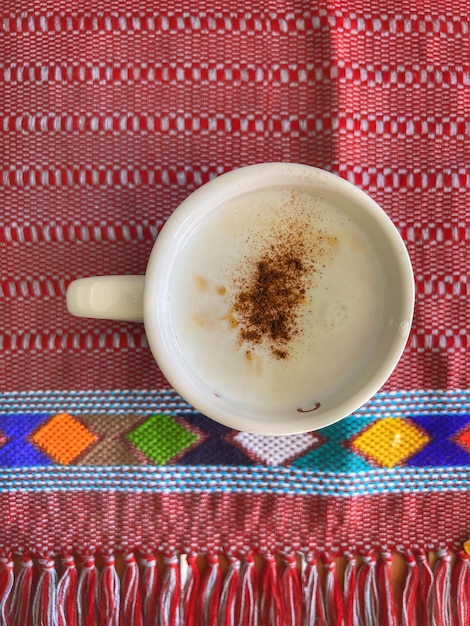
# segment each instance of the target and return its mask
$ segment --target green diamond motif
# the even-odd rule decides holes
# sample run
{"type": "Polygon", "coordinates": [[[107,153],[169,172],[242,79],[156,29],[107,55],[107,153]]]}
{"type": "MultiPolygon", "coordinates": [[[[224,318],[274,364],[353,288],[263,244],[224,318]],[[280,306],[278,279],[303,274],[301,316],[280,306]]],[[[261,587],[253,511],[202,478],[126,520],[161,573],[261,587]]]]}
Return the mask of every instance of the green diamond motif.
{"type": "Polygon", "coordinates": [[[199,436],[185,428],[182,424],[170,415],[160,414],[155,414],[136,428],[130,432],[126,434],[126,438],[150,460],[157,465],[162,465],[166,464],[179,455],[186,449],[199,439],[199,436]]]}

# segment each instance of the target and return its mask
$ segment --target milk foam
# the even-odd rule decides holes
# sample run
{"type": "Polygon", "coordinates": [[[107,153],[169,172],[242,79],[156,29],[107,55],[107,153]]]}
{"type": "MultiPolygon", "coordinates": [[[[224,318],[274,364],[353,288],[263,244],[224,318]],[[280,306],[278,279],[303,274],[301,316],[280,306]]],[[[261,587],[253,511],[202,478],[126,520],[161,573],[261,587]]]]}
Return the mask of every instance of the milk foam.
{"type": "Polygon", "coordinates": [[[384,289],[380,268],[372,245],[347,212],[306,191],[285,188],[276,190],[254,192],[226,203],[195,229],[178,256],[170,297],[173,331],[185,364],[218,395],[264,409],[299,408],[309,409],[316,399],[333,393],[346,382],[355,367],[360,367],[372,350],[383,323],[384,289]],[[241,342],[233,307],[238,274],[251,271],[267,246],[285,245],[298,232],[310,249],[313,269],[303,302],[297,312],[297,325],[300,331],[289,340],[288,359],[274,358],[269,342],[252,345],[248,342],[241,342]]]}

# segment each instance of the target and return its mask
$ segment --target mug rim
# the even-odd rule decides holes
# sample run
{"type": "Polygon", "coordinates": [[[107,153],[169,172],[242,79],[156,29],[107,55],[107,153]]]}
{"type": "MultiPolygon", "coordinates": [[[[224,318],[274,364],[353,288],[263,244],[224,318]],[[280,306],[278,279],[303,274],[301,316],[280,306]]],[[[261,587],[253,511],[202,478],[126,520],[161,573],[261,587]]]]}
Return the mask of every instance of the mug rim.
{"type": "Polygon", "coordinates": [[[171,214],[157,236],[148,261],[144,294],[144,324],[150,348],[159,367],[170,384],[192,407],[214,420],[230,428],[266,435],[286,435],[317,430],[344,418],[354,412],[375,395],[392,374],[403,353],[410,333],[413,316],[415,292],[413,270],[410,258],[404,242],[392,220],[375,201],[357,186],[335,174],[309,165],[277,162],[244,166],[219,175],[192,192],[171,214]],[[393,246],[397,263],[403,277],[401,293],[403,302],[400,320],[401,327],[379,369],[369,381],[338,406],[318,413],[314,412],[307,418],[304,414],[296,420],[272,421],[256,421],[252,412],[242,415],[240,411],[228,410],[187,378],[189,374],[185,372],[167,343],[166,333],[159,330],[158,320],[162,318],[167,304],[164,297],[157,297],[159,291],[164,292],[164,285],[168,279],[168,257],[175,254],[178,242],[197,217],[201,220],[210,209],[211,202],[203,203],[209,197],[222,200],[234,197],[227,192],[244,191],[247,177],[252,176],[259,179],[272,177],[273,187],[281,174],[290,175],[306,183],[321,178],[326,185],[333,185],[345,193],[353,195],[357,202],[380,222],[393,246]],[[155,285],[156,292],[149,288],[155,285]]]}

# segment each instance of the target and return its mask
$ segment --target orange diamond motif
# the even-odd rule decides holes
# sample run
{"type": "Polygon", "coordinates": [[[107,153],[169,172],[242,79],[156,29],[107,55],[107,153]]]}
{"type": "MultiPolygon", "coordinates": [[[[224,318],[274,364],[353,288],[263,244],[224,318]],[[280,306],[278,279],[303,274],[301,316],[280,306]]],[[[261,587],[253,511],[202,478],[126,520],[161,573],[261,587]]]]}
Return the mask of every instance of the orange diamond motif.
{"type": "Polygon", "coordinates": [[[431,439],[428,434],[410,420],[390,417],[378,420],[357,435],[352,441],[352,450],[382,466],[391,468],[405,461],[424,447],[431,439]]]}
{"type": "Polygon", "coordinates": [[[71,463],[79,456],[93,443],[97,440],[97,437],[92,433],[79,421],[70,415],[65,413],[56,415],[49,420],[38,429],[32,436],[30,440],[33,443],[56,462],[67,465],[71,463]]]}

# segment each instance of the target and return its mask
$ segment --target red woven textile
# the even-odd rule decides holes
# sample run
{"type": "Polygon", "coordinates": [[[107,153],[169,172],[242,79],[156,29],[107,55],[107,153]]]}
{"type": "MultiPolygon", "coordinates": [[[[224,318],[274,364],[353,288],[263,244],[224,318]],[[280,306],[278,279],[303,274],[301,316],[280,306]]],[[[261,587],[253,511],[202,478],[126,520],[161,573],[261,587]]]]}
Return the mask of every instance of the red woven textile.
{"type": "Polygon", "coordinates": [[[148,353],[141,326],[74,320],[65,311],[64,291],[70,279],[94,273],[142,273],[159,226],[185,196],[212,176],[235,167],[262,161],[297,161],[333,170],[363,188],[382,205],[403,234],[416,269],[417,312],[408,350],[387,388],[464,388],[469,384],[465,356],[468,340],[467,224],[468,148],[468,48],[465,44],[468,22],[465,4],[450,9],[446,2],[411,9],[396,3],[374,3],[367,9],[359,2],[312,5],[308,3],[204,3],[136,2],[4,3],[1,30],[1,219],[2,271],[0,388],[7,390],[90,388],[152,388],[166,386],[148,353]]]}
{"type": "Polygon", "coordinates": [[[469,265],[470,109],[470,2],[332,1],[160,0],[6,0],[0,4],[0,622],[10,625],[177,625],[297,626],[301,624],[469,624],[470,561],[463,547],[470,531],[469,265]],[[142,274],[160,226],[186,196],[216,175],[244,165],[270,161],[300,162],[327,169],[361,187],[379,203],[397,225],[410,254],[416,278],[416,310],[409,342],[397,369],[372,403],[331,430],[271,444],[220,430],[177,398],[151,358],[142,325],[72,318],[65,309],[65,290],[72,279],[95,274],[142,274]],[[390,590],[390,562],[395,551],[406,559],[405,584],[395,600],[390,590]],[[334,556],[347,561],[344,579],[336,574],[334,556]],[[124,574],[119,581],[114,555],[124,556],[124,574]],[[188,555],[189,574],[184,578],[179,556],[188,555]]]}

